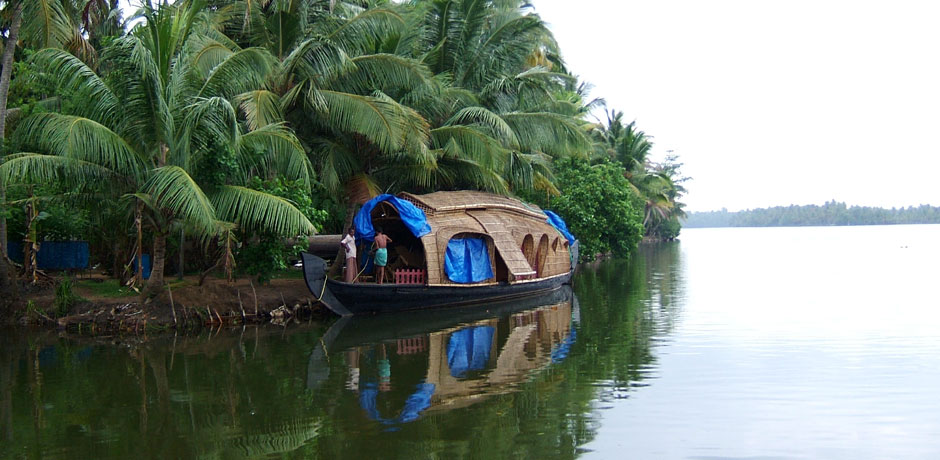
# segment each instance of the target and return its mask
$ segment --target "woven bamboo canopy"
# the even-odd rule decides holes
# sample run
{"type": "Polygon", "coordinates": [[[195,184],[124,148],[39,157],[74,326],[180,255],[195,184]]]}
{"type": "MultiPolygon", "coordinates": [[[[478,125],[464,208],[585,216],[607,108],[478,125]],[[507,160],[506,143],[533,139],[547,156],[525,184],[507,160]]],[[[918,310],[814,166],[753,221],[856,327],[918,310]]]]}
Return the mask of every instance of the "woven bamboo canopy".
{"type": "Polygon", "coordinates": [[[473,235],[481,236],[486,240],[491,264],[494,269],[495,277],[484,282],[469,285],[494,284],[502,281],[517,282],[554,276],[567,273],[571,266],[567,240],[547,222],[547,216],[536,206],[527,204],[512,198],[483,192],[458,191],[454,192],[438,192],[422,195],[402,193],[397,196],[414,204],[425,212],[432,231],[421,238],[427,265],[427,284],[455,285],[444,273],[445,256],[448,243],[454,237],[473,235]]]}
{"type": "Polygon", "coordinates": [[[409,200],[427,213],[439,213],[471,209],[500,209],[512,211],[539,219],[544,220],[545,216],[541,209],[537,206],[524,203],[517,199],[485,192],[465,191],[446,191],[420,195],[414,195],[407,193],[400,193],[399,197],[409,200]]]}

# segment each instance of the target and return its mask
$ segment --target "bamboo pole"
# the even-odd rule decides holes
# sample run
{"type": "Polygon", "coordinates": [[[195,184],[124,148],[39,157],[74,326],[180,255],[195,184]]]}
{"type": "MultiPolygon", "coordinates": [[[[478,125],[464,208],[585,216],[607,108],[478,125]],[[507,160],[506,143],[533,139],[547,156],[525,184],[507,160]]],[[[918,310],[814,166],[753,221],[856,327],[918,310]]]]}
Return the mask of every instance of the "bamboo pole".
{"type": "Polygon", "coordinates": [[[243,325],[246,321],[246,315],[244,309],[242,300],[240,294],[240,290],[237,290],[237,294],[243,323],[243,325]]]}
{"type": "Polygon", "coordinates": [[[255,311],[254,313],[257,318],[258,315],[258,308],[259,310],[257,294],[252,282],[249,278],[249,283],[251,288],[253,292],[255,307],[255,311]]]}
{"type": "Polygon", "coordinates": [[[172,293],[172,290],[169,284],[170,283],[167,283],[167,287],[169,294],[169,298],[171,305],[171,310],[173,317],[175,326],[178,325],[177,316],[175,310],[175,306],[172,293]]]}

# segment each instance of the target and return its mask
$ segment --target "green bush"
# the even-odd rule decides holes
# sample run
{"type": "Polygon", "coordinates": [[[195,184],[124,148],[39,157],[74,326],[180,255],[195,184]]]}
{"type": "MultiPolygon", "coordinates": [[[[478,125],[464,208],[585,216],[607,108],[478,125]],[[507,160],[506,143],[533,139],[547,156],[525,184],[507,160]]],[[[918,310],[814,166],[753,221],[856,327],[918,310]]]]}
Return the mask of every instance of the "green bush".
{"type": "Polygon", "coordinates": [[[644,203],[624,176],[624,168],[608,161],[593,165],[572,158],[555,162],[556,183],[562,195],[550,199],[549,208],[565,219],[570,230],[580,242],[580,257],[583,262],[593,260],[597,254],[611,253],[619,257],[629,256],[643,236],[642,218],[644,203]]]}
{"type": "Polygon", "coordinates": [[[682,227],[681,223],[677,217],[673,216],[660,224],[651,235],[660,239],[668,241],[673,240],[678,237],[682,227]]]}
{"type": "MultiPolygon", "coordinates": [[[[282,237],[266,233],[256,233],[248,235],[242,235],[240,239],[244,244],[238,251],[236,258],[236,265],[240,273],[255,276],[260,282],[264,283],[270,280],[274,274],[288,268],[288,264],[292,258],[297,258],[300,252],[306,248],[306,244],[298,244],[291,247],[285,245],[282,237]]],[[[250,185],[252,189],[261,190],[289,200],[308,218],[319,232],[328,217],[326,212],[316,208],[313,204],[309,187],[305,187],[301,182],[284,180],[280,178],[264,181],[256,177],[252,179],[250,185]]]]}

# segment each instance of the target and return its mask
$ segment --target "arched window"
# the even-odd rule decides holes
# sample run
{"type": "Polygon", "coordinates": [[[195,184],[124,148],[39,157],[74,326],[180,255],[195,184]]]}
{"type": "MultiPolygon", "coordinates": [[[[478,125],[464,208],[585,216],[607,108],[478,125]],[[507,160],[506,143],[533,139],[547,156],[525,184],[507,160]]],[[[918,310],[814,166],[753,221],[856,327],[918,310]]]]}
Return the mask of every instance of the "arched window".
{"type": "Polygon", "coordinates": [[[524,256],[530,267],[534,270],[536,270],[536,257],[534,245],[534,240],[532,234],[527,234],[524,238],[522,243],[521,250],[524,256]]]}
{"type": "Polygon", "coordinates": [[[541,277],[545,276],[545,266],[546,264],[549,246],[549,240],[548,236],[543,234],[540,239],[537,251],[535,269],[537,273],[535,277],[541,277]]]}

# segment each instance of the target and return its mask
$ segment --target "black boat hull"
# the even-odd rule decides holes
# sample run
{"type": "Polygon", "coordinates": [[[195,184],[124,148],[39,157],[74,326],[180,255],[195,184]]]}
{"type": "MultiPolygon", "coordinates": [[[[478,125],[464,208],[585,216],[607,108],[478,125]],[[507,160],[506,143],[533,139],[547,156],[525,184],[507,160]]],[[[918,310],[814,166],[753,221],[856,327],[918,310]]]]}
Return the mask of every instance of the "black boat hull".
{"type": "Polygon", "coordinates": [[[511,284],[507,283],[482,286],[437,286],[390,284],[347,283],[325,279],[325,261],[305,252],[302,256],[305,278],[309,289],[329,308],[341,316],[386,313],[415,310],[459,307],[483,302],[508,300],[543,295],[570,283],[572,272],[544,279],[511,284]]]}

